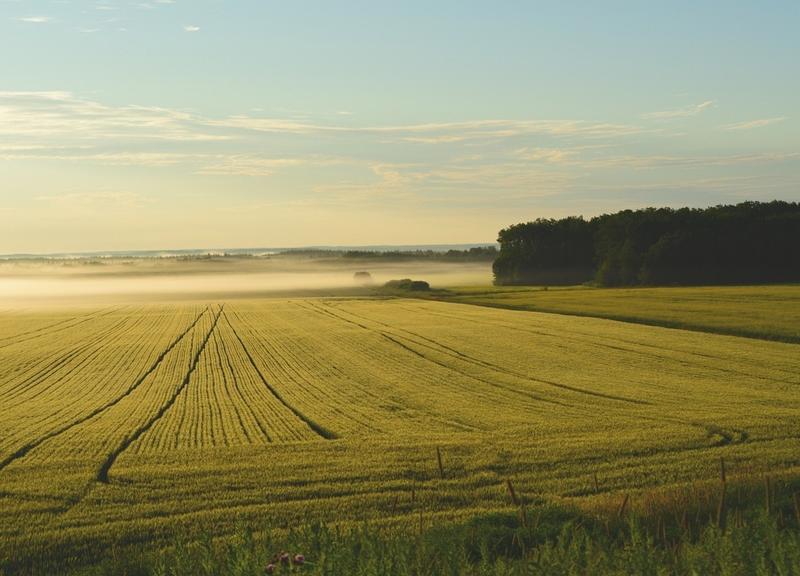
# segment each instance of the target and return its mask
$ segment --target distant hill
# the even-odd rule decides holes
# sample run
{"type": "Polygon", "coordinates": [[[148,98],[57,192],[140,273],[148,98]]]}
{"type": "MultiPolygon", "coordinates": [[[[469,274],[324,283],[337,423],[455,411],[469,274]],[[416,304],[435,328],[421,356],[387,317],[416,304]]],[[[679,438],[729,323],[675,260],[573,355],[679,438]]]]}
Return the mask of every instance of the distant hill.
{"type": "Polygon", "coordinates": [[[334,245],[330,246],[282,247],[226,248],[207,248],[148,250],[98,251],[50,253],[32,253],[0,254],[0,259],[14,260],[45,259],[117,258],[160,258],[213,255],[217,256],[236,255],[264,256],[287,253],[342,253],[346,252],[373,253],[401,253],[429,252],[468,251],[475,248],[498,247],[494,242],[471,244],[390,245],[342,246],[334,245]]]}

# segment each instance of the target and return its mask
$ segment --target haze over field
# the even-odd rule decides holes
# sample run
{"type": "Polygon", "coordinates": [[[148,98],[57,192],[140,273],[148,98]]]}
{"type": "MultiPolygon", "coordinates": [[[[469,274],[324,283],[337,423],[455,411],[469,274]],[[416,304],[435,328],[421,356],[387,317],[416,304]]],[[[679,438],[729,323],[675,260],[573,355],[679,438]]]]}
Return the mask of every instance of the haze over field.
{"type": "Polygon", "coordinates": [[[362,285],[354,280],[354,273],[361,271],[369,272],[375,285],[381,285],[389,280],[408,277],[423,278],[435,287],[462,285],[490,285],[492,280],[491,261],[462,263],[418,260],[395,262],[382,260],[348,261],[338,258],[298,258],[256,259],[227,257],[204,259],[84,259],[64,261],[0,261],[0,302],[5,306],[41,304],[94,304],[100,301],[133,301],[147,299],[235,298],[248,295],[275,295],[281,293],[311,295],[315,292],[357,288],[362,285]]]}

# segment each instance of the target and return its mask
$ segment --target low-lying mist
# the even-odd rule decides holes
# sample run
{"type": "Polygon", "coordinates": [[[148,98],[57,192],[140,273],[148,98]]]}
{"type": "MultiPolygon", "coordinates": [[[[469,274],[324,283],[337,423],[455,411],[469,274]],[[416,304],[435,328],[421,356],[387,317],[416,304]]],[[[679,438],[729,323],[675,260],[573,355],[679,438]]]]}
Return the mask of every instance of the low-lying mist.
{"type": "Polygon", "coordinates": [[[378,259],[352,260],[341,258],[316,259],[284,257],[274,258],[252,258],[130,259],[126,260],[100,259],[7,261],[0,263],[0,307],[37,304],[94,304],[105,301],[140,301],[190,299],[359,294],[369,292],[362,279],[353,278],[357,272],[368,272],[374,287],[393,279],[410,278],[428,281],[433,289],[459,285],[490,285],[492,278],[490,262],[445,262],[433,260],[417,260],[393,262],[378,259]]]}

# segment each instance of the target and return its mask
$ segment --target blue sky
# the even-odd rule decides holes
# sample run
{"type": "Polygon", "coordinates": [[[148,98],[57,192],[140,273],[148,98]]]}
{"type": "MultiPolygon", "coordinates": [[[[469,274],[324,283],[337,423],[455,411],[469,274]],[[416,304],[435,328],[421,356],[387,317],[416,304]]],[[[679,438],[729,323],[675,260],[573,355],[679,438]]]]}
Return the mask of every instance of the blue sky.
{"type": "Polygon", "coordinates": [[[800,2],[516,2],[454,2],[182,0],[166,1],[0,0],[0,228],[0,252],[334,244],[490,242],[502,226],[543,216],[586,215],[650,205],[704,205],[753,199],[797,199],[800,179],[800,73],[800,2]]]}

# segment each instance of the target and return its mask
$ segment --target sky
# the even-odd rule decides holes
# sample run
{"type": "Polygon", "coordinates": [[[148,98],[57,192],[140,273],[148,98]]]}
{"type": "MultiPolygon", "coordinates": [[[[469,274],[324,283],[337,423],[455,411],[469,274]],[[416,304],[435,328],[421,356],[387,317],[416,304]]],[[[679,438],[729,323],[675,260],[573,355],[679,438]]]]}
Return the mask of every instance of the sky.
{"type": "Polygon", "coordinates": [[[0,0],[0,253],[151,249],[492,242],[502,227],[540,217],[585,216],[647,206],[704,206],[748,200],[800,200],[800,1],[639,1],[305,0],[0,0]]]}

